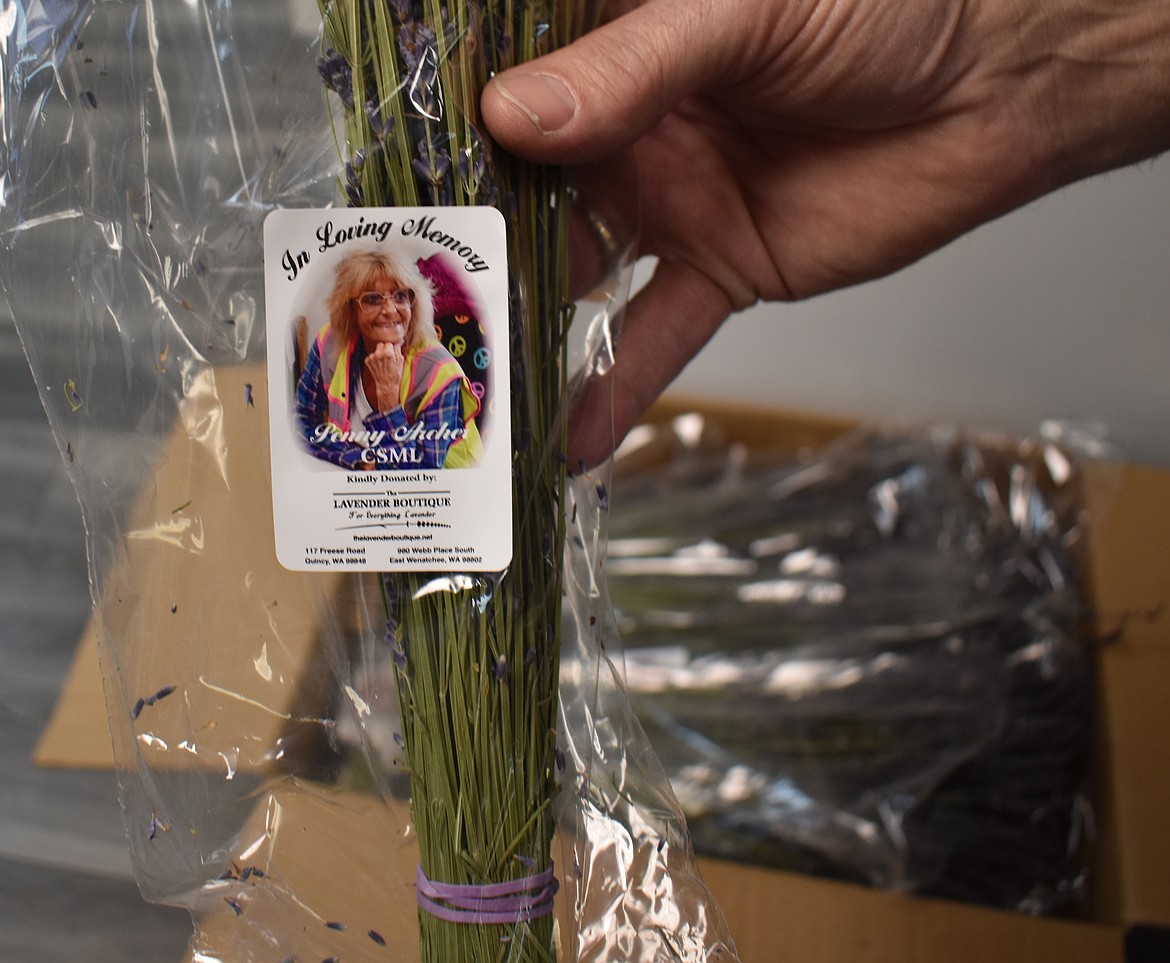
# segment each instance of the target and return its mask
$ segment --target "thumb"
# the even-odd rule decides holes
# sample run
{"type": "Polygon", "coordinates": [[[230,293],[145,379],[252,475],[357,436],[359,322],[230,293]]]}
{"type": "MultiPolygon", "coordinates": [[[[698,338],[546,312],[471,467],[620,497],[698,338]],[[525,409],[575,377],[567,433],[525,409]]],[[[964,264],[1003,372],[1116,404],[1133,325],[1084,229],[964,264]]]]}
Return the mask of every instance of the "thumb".
{"type": "Polygon", "coordinates": [[[622,150],[659,122],[676,104],[710,81],[735,45],[734,24],[743,18],[710,16],[710,3],[650,0],[559,50],[500,73],[487,84],[481,100],[481,110],[490,134],[506,149],[530,159],[548,162],[586,163],[622,150]]]}

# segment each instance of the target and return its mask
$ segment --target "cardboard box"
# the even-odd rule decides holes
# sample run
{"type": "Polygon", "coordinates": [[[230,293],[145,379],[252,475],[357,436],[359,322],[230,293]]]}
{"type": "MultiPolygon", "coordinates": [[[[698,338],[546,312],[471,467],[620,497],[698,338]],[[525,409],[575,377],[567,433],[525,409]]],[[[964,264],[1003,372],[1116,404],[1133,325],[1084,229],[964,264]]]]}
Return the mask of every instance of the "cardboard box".
{"type": "MultiPolygon", "coordinates": [[[[1091,906],[1086,920],[1037,919],[1017,914],[862,889],[725,864],[708,865],[707,880],[722,897],[743,885],[743,896],[722,901],[745,960],[764,959],[780,945],[761,926],[771,919],[779,933],[798,933],[802,959],[822,963],[868,960],[1020,961],[1024,960],[1125,961],[1126,934],[1139,927],[1170,928],[1170,839],[1165,815],[1170,809],[1170,741],[1164,736],[1170,723],[1170,568],[1170,471],[1135,465],[1091,463],[1084,465],[1090,540],[1086,587],[1097,640],[1098,700],[1092,779],[1094,843],[1090,882],[1091,906]]],[[[674,399],[660,405],[652,415],[657,422],[700,410],[717,423],[730,441],[757,448],[763,439],[781,439],[786,447],[815,449],[856,425],[848,421],[674,399]]]]}
{"type": "MultiPolygon", "coordinates": [[[[1138,466],[1088,465],[1086,471],[1091,529],[1090,587],[1099,638],[1100,711],[1095,761],[1096,858],[1091,881],[1092,911],[1088,920],[1038,919],[1019,914],[868,889],[711,860],[701,861],[705,880],[722,905],[744,962],[790,960],[802,963],[1049,963],[1124,963],[1126,935],[1136,925],[1170,926],[1170,836],[1165,827],[1170,798],[1170,588],[1170,472],[1138,466]]],[[[387,870],[388,862],[406,855],[378,853],[369,841],[382,820],[398,817],[354,800],[340,800],[346,812],[363,812],[339,834],[334,811],[294,792],[285,800],[268,799],[258,806],[254,820],[270,819],[273,804],[301,829],[270,854],[297,883],[310,906],[346,897],[343,909],[354,924],[350,959],[362,959],[376,948],[365,928],[402,936],[399,946],[409,945],[410,910],[396,915],[388,889],[408,869],[387,870]],[[343,874],[322,871],[322,845],[343,874]]],[[[110,758],[95,739],[80,744],[76,733],[106,731],[93,641],[87,635],[55,716],[36,753],[42,764],[103,765],[110,758]]],[[[851,426],[844,421],[705,405],[743,442],[758,446],[764,438],[789,447],[817,447],[851,426]]],[[[202,924],[211,947],[235,914],[227,903],[212,909],[202,924]]],[[[676,400],[662,404],[652,416],[659,421],[695,409],[694,403],[676,400]]]]}

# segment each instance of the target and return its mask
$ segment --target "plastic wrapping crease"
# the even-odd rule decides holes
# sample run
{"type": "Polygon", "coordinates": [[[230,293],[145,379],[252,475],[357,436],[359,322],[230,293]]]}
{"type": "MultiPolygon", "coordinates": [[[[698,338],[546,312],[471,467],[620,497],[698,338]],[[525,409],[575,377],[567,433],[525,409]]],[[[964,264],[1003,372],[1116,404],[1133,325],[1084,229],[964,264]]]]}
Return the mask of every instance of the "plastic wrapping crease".
{"type": "MultiPolygon", "coordinates": [[[[262,219],[273,209],[335,206],[349,176],[339,156],[336,125],[318,76],[319,39],[299,28],[317,13],[279,4],[200,0],[73,2],[10,0],[1,10],[0,280],[83,512],[107,705],[131,856],[144,897],[193,911],[192,960],[413,959],[418,952],[417,847],[403,762],[368,723],[392,715],[396,698],[381,587],[369,575],[295,573],[278,567],[274,554],[266,406],[262,219]]],[[[607,465],[572,477],[562,501],[568,534],[563,566],[566,626],[561,644],[556,857],[560,959],[625,961],[736,959],[722,916],[698,876],[681,811],[623,690],[619,641],[606,592],[605,545],[607,465]]],[[[574,362],[583,373],[605,367],[629,281],[629,251],[609,251],[606,275],[576,307],[574,362]]],[[[419,39],[415,52],[440,60],[455,38],[419,39]]],[[[530,3],[534,44],[544,33],[549,3],[530,3]]],[[[474,577],[490,593],[506,573],[474,577]]]]}

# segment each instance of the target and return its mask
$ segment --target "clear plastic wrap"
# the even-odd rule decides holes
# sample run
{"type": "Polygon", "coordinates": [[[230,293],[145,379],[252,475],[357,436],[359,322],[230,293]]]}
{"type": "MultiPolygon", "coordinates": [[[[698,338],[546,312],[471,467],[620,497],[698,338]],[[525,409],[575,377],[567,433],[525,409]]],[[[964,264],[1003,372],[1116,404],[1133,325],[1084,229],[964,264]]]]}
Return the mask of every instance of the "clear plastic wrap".
{"type": "Polygon", "coordinates": [[[816,454],[768,450],[769,437],[754,451],[719,440],[731,421],[695,414],[643,434],[620,469],[611,524],[610,586],[626,652],[630,696],[672,778],[699,852],[840,879],[1038,913],[1073,910],[1083,903],[1089,818],[1087,759],[1093,712],[1093,659],[1082,594],[1086,524],[1081,497],[1081,463],[1096,435],[1052,427],[1036,441],[981,438],[950,430],[852,433],[816,454]],[[645,468],[653,451],[666,460],[645,468]]]}
{"type": "Polygon", "coordinates": [[[594,13],[583,3],[234,3],[229,0],[14,2],[3,7],[0,279],[83,511],[107,706],[132,859],[144,897],[193,912],[192,961],[456,959],[735,960],[722,915],[698,877],[681,813],[620,684],[620,650],[605,588],[608,467],[566,466],[563,432],[571,369],[585,376],[608,365],[628,282],[630,243],[607,213],[616,182],[592,197],[585,171],[569,183],[496,154],[476,126],[477,90],[492,69],[571,37],[594,13]],[[264,226],[273,211],[340,210],[360,208],[493,204],[508,222],[508,367],[488,389],[512,407],[483,408],[485,433],[511,411],[512,561],[504,571],[292,571],[276,563],[269,405],[290,405],[294,385],[270,378],[264,359],[290,346],[273,343],[264,226]],[[481,739],[442,755],[427,740],[451,705],[455,677],[469,686],[469,723],[454,738],[481,739]],[[423,687],[422,663],[449,635],[470,647],[431,666],[443,681],[423,687]],[[459,808],[453,817],[432,783],[457,773],[459,808]],[[498,814],[523,795],[530,800],[517,827],[498,814]],[[559,881],[554,927],[544,909],[559,881]],[[503,719],[518,741],[501,745],[503,719]]]}

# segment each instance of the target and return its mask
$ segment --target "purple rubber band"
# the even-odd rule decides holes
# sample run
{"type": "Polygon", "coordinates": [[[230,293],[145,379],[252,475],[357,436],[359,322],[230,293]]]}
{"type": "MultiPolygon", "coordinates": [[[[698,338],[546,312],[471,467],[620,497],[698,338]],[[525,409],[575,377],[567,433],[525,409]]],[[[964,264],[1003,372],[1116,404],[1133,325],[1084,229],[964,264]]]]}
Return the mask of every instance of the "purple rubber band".
{"type": "Polygon", "coordinates": [[[548,869],[538,874],[507,882],[482,885],[466,885],[435,882],[428,879],[419,865],[416,871],[417,895],[418,905],[428,913],[447,922],[481,925],[502,924],[516,924],[547,915],[553,911],[554,897],[560,886],[554,875],[554,867],[550,864],[548,869]]]}

